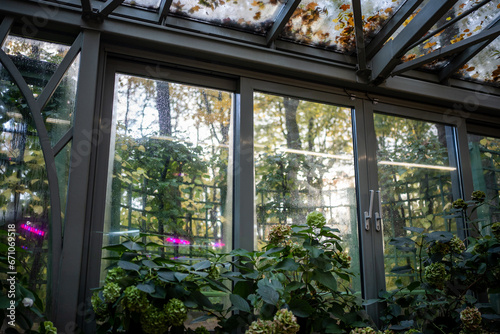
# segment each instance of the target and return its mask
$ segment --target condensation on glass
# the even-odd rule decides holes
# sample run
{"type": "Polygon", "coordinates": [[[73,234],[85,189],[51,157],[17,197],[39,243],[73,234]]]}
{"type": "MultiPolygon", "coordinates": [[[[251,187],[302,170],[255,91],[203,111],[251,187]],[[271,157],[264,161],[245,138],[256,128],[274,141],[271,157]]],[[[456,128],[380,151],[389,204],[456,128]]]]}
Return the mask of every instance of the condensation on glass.
{"type": "Polygon", "coordinates": [[[460,78],[481,83],[488,83],[496,86],[500,84],[500,37],[499,36],[474,57],[465,64],[456,74],[460,78]]]}
{"type": "Polygon", "coordinates": [[[175,258],[207,256],[207,250],[222,252],[231,250],[231,199],[228,194],[229,164],[229,148],[231,132],[230,120],[232,111],[232,93],[192,86],[116,73],[113,114],[112,137],[103,242],[104,246],[121,242],[127,237],[137,236],[140,232],[149,235],[144,239],[164,246],[157,249],[165,256],[175,258]]]}
{"type": "MultiPolygon", "coordinates": [[[[409,60],[414,59],[435,51],[443,47],[451,45],[471,37],[484,30],[498,16],[500,0],[493,0],[453,24],[435,35],[424,41],[407,52],[402,60],[409,60]]],[[[456,3],[430,30],[431,31],[438,29],[451,20],[454,19],[481,2],[480,0],[468,1],[463,0],[456,3]]],[[[434,70],[440,70],[449,63],[449,57],[443,57],[423,66],[423,69],[434,70]]]]}
{"type": "Polygon", "coordinates": [[[265,34],[271,27],[280,11],[284,7],[285,1],[281,0],[255,0],[251,1],[245,0],[215,0],[209,1],[187,0],[173,1],[170,10],[170,14],[177,15],[204,22],[216,25],[234,28],[259,34],[265,34]]]}
{"type": "Polygon", "coordinates": [[[160,6],[161,2],[161,0],[124,0],[123,4],[132,6],[140,8],[158,10],[160,6]]]}
{"type": "Polygon", "coordinates": [[[454,128],[446,125],[380,114],[375,114],[374,118],[377,141],[378,184],[380,189],[383,217],[383,229],[385,266],[387,290],[395,289],[396,279],[409,280],[420,270],[415,252],[399,250],[389,242],[395,237],[412,237],[414,233],[405,228],[410,227],[423,228],[425,232],[436,231],[449,231],[457,234],[457,221],[446,216],[450,215],[451,204],[456,197],[453,187],[458,185],[457,157],[454,148],[454,128]],[[396,267],[406,267],[411,266],[406,273],[394,273],[390,271],[396,267]]]}
{"type": "MultiPolygon", "coordinates": [[[[345,249],[352,258],[352,271],[359,273],[359,254],[356,203],[355,175],[351,113],[352,109],[291,98],[261,93],[254,93],[254,131],[256,214],[256,232],[257,248],[262,248],[268,237],[269,229],[276,224],[305,224],[307,214],[313,211],[319,211],[324,214],[330,227],[338,229],[345,249]]],[[[353,284],[359,290],[359,275],[353,284]]]]}

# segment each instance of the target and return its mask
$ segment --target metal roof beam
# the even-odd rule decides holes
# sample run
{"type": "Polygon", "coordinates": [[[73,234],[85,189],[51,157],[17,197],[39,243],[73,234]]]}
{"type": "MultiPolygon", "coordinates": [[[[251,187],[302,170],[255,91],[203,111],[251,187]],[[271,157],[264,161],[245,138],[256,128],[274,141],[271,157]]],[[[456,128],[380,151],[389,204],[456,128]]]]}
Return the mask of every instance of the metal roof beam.
{"type": "MultiPolygon", "coordinates": [[[[440,82],[442,82],[447,79],[457,71],[471,59],[487,46],[494,39],[489,39],[491,40],[481,42],[474,45],[465,50],[461,53],[455,56],[438,74],[438,78],[440,82]]],[[[500,15],[487,27],[486,26],[485,31],[491,29],[500,25],[500,15]]]]}
{"type": "Polygon", "coordinates": [[[286,4],[283,8],[278,15],[276,20],[266,36],[266,43],[269,47],[278,37],[293,14],[295,10],[301,1],[302,0],[288,0],[286,4]]]}
{"type": "Polygon", "coordinates": [[[99,15],[103,18],[107,17],[112,11],[124,2],[124,0],[108,0],[103,6],[99,13],[99,15]]]}
{"type": "Polygon", "coordinates": [[[11,17],[5,17],[2,21],[0,25],[0,45],[1,47],[4,43],[10,32],[10,30],[14,21],[15,20],[11,17]]]}
{"type": "Polygon", "coordinates": [[[377,34],[366,47],[366,54],[368,59],[372,58],[380,49],[384,44],[393,34],[405,21],[418,7],[424,0],[407,0],[377,34]]]}
{"type": "Polygon", "coordinates": [[[160,6],[158,20],[159,23],[163,23],[161,21],[168,15],[170,7],[171,7],[173,0],[163,0],[160,6]]]}
{"type": "Polygon", "coordinates": [[[448,46],[443,47],[433,52],[423,56],[399,65],[395,67],[395,68],[391,75],[396,75],[419,67],[440,58],[448,56],[462,51],[472,46],[484,41],[488,41],[493,39],[500,35],[500,25],[495,27],[479,33],[471,37],[448,46]]]}
{"type": "Polygon", "coordinates": [[[446,23],[433,31],[425,35],[417,41],[412,44],[408,49],[411,49],[416,46],[420,44],[430,38],[454,24],[478,9],[492,1],[493,0],[483,0],[482,2],[470,8],[464,12],[454,18],[450,20],[446,23]]]}
{"type": "Polygon", "coordinates": [[[361,77],[362,79],[367,80],[369,79],[369,71],[367,65],[365,47],[364,39],[363,24],[361,4],[360,0],[352,0],[355,36],[356,48],[358,62],[357,75],[361,77]]]}
{"type": "Polygon", "coordinates": [[[372,83],[377,84],[381,83],[390,75],[392,70],[400,63],[402,57],[408,48],[415,41],[422,37],[458,0],[434,0],[429,2],[397,36],[395,39],[391,40],[384,45],[381,50],[376,53],[372,60],[372,83]]]}
{"type": "Polygon", "coordinates": [[[81,0],[82,11],[83,13],[87,13],[92,12],[92,7],[90,1],[91,0],[81,0]]]}

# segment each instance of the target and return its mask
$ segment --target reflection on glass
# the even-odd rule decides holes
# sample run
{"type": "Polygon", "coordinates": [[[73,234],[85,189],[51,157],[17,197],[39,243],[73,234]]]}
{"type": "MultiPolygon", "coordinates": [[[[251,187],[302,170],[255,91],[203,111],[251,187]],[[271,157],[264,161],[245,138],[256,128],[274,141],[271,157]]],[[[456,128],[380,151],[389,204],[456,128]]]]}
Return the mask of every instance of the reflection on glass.
{"type": "Polygon", "coordinates": [[[362,9],[364,24],[364,28],[365,38],[368,42],[381,30],[384,25],[395,13],[404,2],[405,0],[368,0],[362,1],[362,9]]]}
{"type": "Polygon", "coordinates": [[[227,189],[230,131],[230,118],[232,107],[232,93],[125,75],[117,73],[115,89],[113,139],[110,157],[110,166],[104,234],[104,245],[122,242],[121,236],[136,234],[140,231],[152,235],[149,240],[164,245],[159,250],[167,257],[206,256],[206,250],[221,251],[231,249],[231,225],[229,215],[231,204],[227,189]]]}
{"type": "MultiPolygon", "coordinates": [[[[498,13],[498,7],[500,0],[493,0],[488,3],[432,37],[426,40],[419,45],[409,50],[403,58],[403,60],[410,60],[432,52],[445,46],[453,44],[470,37],[480,32],[494,20],[498,13]]],[[[476,0],[471,1],[465,0],[457,2],[433,27],[431,31],[438,29],[449,21],[455,18],[482,1],[476,0]]],[[[437,70],[441,69],[448,64],[448,58],[437,60],[424,69],[437,70]]]]}
{"type": "Polygon", "coordinates": [[[47,83],[48,82],[70,48],[69,46],[26,38],[17,37],[9,35],[2,47],[3,50],[8,54],[23,76],[26,82],[36,98],[40,94],[47,83]]]}
{"type": "MultiPolygon", "coordinates": [[[[500,139],[491,137],[470,134],[468,135],[469,147],[469,151],[473,176],[474,189],[485,192],[487,200],[491,201],[491,205],[499,202],[500,196],[500,139]]],[[[495,211],[494,207],[482,206],[477,211],[480,227],[485,229],[486,233],[491,234],[491,230],[489,225],[500,220],[500,212],[495,211]]]]}
{"type": "Polygon", "coordinates": [[[199,1],[197,0],[174,0],[170,8],[170,13],[213,24],[222,26],[231,27],[238,29],[260,34],[265,34],[274,22],[281,9],[283,8],[285,1],[281,0],[228,1],[222,0],[199,1]]]}
{"type": "Polygon", "coordinates": [[[387,290],[395,289],[395,281],[399,279],[411,281],[419,264],[416,260],[416,254],[411,252],[404,252],[395,248],[390,242],[393,237],[413,236],[405,227],[414,227],[423,228],[427,231],[457,231],[457,226],[452,220],[445,218],[453,200],[452,183],[457,182],[456,156],[453,147],[453,130],[450,126],[379,114],[375,114],[374,118],[377,141],[377,150],[379,185],[381,191],[382,201],[385,266],[387,290]],[[404,274],[390,272],[396,266],[411,266],[414,271],[404,274]]]}
{"type": "MultiPolygon", "coordinates": [[[[267,238],[270,227],[276,224],[305,224],[305,218],[309,212],[317,210],[324,214],[330,227],[338,229],[343,242],[343,246],[352,258],[352,269],[359,274],[358,230],[357,226],[354,160],[351,115],[351,109],[261,93],[255,93],[254,98],[254,122],[257,236],[258,248],[262,247],[267,238]]],[[[354,285],[359,288],[357,280],[354,285]]]]}
{"type": "Polygon", "coordinates": [[[51,236],[50,211],[50,196],[45,162],[38,137],[36,128],[29,109],[20,91],[4,68],[0,65],[0,122],[1,126],[0,141],[0,206],[1,216],[0,229],[7,229],[9,224],[14,224],[17,235],[16,245],[23,250],[16,251],[16,258],[20,264],[17,268],[18,277],[27,277],[27,287],[36,292],[43,301],[51,303],[45,299],[51,295],[47,291],[50,272],[50,240],[51,236]]]}
{"type": "Polygon", "coordinates": [[[498,37],[460,69],[457,73],[458,76],[464,79],[482,83],[490,83],[496,85],[500,84],[500,37],[498,37]]]}
{"type": "Polygon", "coordinates": [[[161,2],[161,0],[126,0],[122,3],[129,5],[147,9],[159,9],[161,2]]]}
{"type": "Polygon", "coordinates": [[[57,142],[73,125],[78,75],[80,60],[80,56],[78,55],[63,77],[61,81],[41,113],[44,115],[45,125],[48,131],[51,141],[53,147],[57,142]]]}

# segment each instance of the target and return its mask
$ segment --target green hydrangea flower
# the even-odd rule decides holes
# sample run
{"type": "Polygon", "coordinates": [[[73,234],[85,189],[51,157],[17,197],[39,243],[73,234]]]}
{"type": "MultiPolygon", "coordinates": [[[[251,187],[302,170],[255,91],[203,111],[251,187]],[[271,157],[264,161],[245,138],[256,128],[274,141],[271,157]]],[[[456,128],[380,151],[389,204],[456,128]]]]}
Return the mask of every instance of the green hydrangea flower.
{"type": "Polygon", "coordinates": [[[296,257],[301,258],[307,255],[307,252],[303,246],[296,242],[290,242],[290,251],[292,255],[296,257]]]}
{"type": "Polygon", "coordinates": [[[404,334],[420,333],[421,333],[419,330],[415,329],[411,329],[409,330],[404,332],[404,334]]]}
{"type": "Polygon", "coordinates": [[[309,213],[306,219],[307,225],[310,227],[314,227],[319,228],[323,227],[326,223],[326,219],[323,214],[317,211],[316,211],[309,213]]]}
{"type": "Polygon", "coordinates": [[[482,319],[480,311],[476,308],[470,307],[466,307],[460,314],[460,319],[464,328],[466,331],[475,332],[480,330],[481,324],[482,319]]]}
{"type": "Polygon", "coordinates": [[[300,327],[297,323],[297,319],[296,318],[291,311],[284,309],[280,309],[275,315],[273,319],[275,329],[276,333],[285,334],[294,334],[299,331],[300,327]]]}
{"type": "Polygon", "coordinates": [[[276,224],[271,227],[268,235],[268,239],[270,243],[275,244],[279,244],[287,239],[291,236],[292,232],[291,226],[287,225],[280,224],[276,224]]]}
{"type": "Polygon", "coordinates": [[[274,325],[276,324],[272,321],[268,320],[264,321],[260,319],[258,319],[258,320],[251,323],[251,324],[245,333],[246,334],[274,334],[275,332],[274,325]]]}
{"type": "Polygon", "coordinates": [[[187,309],[182,301],[172,297],[164,307],[164,311],[165,311],[168,322],[174,326],[181,326],[187,318],[187,309]]]}
{"type": "Polygon", "coordinates": [[[477,190],[478,191],[473,191],[471,197],[472,200],[481,203],[483,203],[486,197],[486,195],[483,191],[477,190]]]}
{"type": "Polygon", "coordinates": [[[500,222],[496,222],[491,225],[491,229],[493,236],[494,236],[498,239],[500,239],[500,222]]]}
{"type": "Polygon", "coordinates": [[[388,329],[385,330],[381,333],[386,334],[394,334],[396,333],[392,330],[388,329]]]}
{"type": "Polygon", "coordinates": [[[140,321],[142,329],[147,334],[163,334],[167,331],[170,326],[169,322],[167,318],[167,314],[162,310],[159,309],[152,305],[149,305],[147,309],[142,313],[140,321]]]}
{"type": "Polygon", "coordinates": [[[446,273],[445,264],[436,262],[431,264],[425,268],[425,273],[424,277],[430,284],[434,285],[439,288],[442,288],[445,280],[446,278],[446,273]]]}
{"type": "Polygon", "coordinates": [[[339,262],[341,268],[350,268],[351,264],[351,258],[348,253],[344,252],[340,252],[336,254],[338,254],[338,258],[339,262]]]}
{"type": "Polygon", "coordinates": [[[43,334],[57,334],[57,329],[51,321],[44,321],[43,324],[42,329],[43,327],[43,334]]]}
{"type": "Polygon", "coordinates": [[[457,200],[453,202],[452,206],[454,207],[452,208],[466,210],[468,206],[468,204],[462,199],[457,199],[457,200]]]}
{"type": "Polygon", "coordinates": [[[105,284],[108,283],[117,283],[127,275],[125,270],[119,267],[115,267],[111,269],[109,269],[107,275],[106,274],[105,284]]]}
{"type": "Polygon", "coordinates": [[[463,241],[456,236],[453,236],[451,240],[449,241],[450,247],[452,252],[456,254],[460,254],[465,251],[466,247],[463,241]]]}
{"type": "Polygon", "coordinates": [[[201,327],[198,327],[194,330],[195,334],[209,334],[209,331],[203,326],[199,326],[201,327]]]}
{"type": "Polygon", "coordinates": [[[377,331],[370,327],[363,327],[365,328],[357,327],[359,328],[352,329],[350,332],[350,334],[377,334],[377,331]]]}
{"type": "Polygon", "coordinates": [[[116,301],[119,298],[121,289],[119,285],[116,283],[108,283],[104,285],[103,293],[104,301],[107,303],[112,303],[116,301]]]}
{"type": "Polygon", "coordinates": [[[124,293],[123,304],[126,308],[132,312],[142,312],[147,309],[149,304],[146,293],[140,290],[135,286],[130,286],[125,289],[124,293]]]}
{"type": "Polygon", "coordinates": [[[106,304],[101,298],[98,291],[95,291],[91,297],[91,302],[94,312],[98,318],[102,318],[107,315],[107,306],[106,304]]]}
{"type": "Polygon", "coordinates": [[[451,249],[449,243],[435,242],[429,247],[428,252],[431,254],[441,254],[446,255],[444,254],[449,254],[451,249]]]}
{"type": "Polygon", "coordinates": [[[209,277],[213,279],[218,279],[220,276],[220,267],[215,264],[211,264],[211,265],[208,271],[209,277]]]}

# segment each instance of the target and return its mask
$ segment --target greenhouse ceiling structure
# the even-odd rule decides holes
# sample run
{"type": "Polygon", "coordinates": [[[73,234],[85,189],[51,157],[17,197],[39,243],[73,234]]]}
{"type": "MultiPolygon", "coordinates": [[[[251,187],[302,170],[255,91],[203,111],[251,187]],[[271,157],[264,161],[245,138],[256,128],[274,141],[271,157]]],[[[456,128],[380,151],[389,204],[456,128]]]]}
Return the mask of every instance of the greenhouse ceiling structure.
{"type": "MultiPolygon", "coordinates": [[[[357,276],[351,287],[366,299],[376,298],[379,291],[392,288],[401,277],[390,270],[415,260],[399,252],[390,243],[391,237],[406,236],[407,228],[444,229],[464,239],[471,234],[464,219],[451,220],[448,214],[452,200],[469,197],[473,190],[483,190],[491,199],[500,197],[500,0],[0,0],[0,169],[1,229],[16,227],[18,245],[30,252],[18,255],[27,287],[39,294],[49,319],[67,333],[95,331],[95,322],[88,318],[91,290],[102,286],[113,247],[101,250],[134,233],[152,233],[163,243],[162,254],[169,257],[196,256],[203,247],[218,251],[261,248],[271,225],[297,223],[313,210],[323,211],[330,225],[340,231],[357,276]]],[[[500,221],[498,211],[479,212],[484,221],[500,221]]],[[[374,303],[365,308],[376,319],[381,312],[374,303]]]]}

